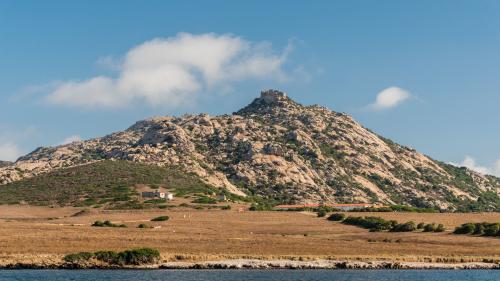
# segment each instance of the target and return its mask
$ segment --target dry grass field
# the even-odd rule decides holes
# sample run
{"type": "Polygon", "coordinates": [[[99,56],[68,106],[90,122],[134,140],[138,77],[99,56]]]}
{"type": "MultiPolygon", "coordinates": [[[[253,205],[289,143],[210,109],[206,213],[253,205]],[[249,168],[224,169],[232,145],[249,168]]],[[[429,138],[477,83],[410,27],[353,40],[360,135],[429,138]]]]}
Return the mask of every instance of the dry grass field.
{"type": "Polygon", "coordinates": [[[320,258],[369,260],[374,259],[386,259],[406,261],[479,261],[486,259],[500,261],[500,239],[450,234],[453,228],[465,222],[500,221],[500,213],[460,214],[376,213],[348,213],[348,215],[372,215],[400,221],[431,222],[444,224],[449,231],[442,233],[423,233],[419,232],[405,233],[369,232],[365,229],[328,221],[324,218],[317,218],[313,213],[283,212],[260,212],[238,211],[238,206],[233,206],[232,210],[198,210],[177,208],[172,210],[109,211],[94,209],[79,216],[71,216],[81,210],[77,208],[64,208],[54,209],[42,207],[12,206],[0,206],[0,259],[12,257],[57,256],[80,251],[121,250],[139,247],[151,247],[159,249],[166,260],[197,260],[239,258],[286,258],[309,259],[320,258]],[[128,228],[99,228],[90,226],[95,220],[109,220],[115,223],[125,223],[128,228]],[[170,215],[170,220],[163,222],[152,222],[148,220],[161,215],[170,215]],[[136,228],[141,222],[162,228],[141,229],[136,228]]]}

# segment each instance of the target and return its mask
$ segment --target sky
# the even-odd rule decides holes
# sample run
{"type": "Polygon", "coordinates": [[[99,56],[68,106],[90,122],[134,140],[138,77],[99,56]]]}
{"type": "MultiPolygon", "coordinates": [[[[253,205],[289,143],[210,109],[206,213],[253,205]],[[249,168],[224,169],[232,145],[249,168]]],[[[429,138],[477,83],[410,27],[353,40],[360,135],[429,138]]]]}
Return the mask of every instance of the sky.
{"type": "Polygon", "coordinates": [[[485,173],[500,174],[500,1],[473,0],[433,1],[197,1],[0,1],[0,160],[12,160],[41,146],[53,146],[77,140],[97,137],[125,129],[135,122],[152,116],[206,113],[213,115],[231,113],[251,102],[265,88],[281,89],[301,104],[319,104],[336,111],[348,113],[366,127],[401,144],[414,148],[436,159],[469,167],[485,173]]]}

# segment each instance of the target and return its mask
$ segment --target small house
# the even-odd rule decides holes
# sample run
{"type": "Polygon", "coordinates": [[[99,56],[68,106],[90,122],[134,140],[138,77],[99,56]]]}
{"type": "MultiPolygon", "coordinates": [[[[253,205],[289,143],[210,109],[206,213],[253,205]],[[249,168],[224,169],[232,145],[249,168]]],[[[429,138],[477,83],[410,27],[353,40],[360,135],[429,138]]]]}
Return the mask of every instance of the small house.
{"type": "Polygon", "coordinates": [[[169,200],[173,200],[174,199],[174,195],[171,193],[167,193],[166,195],[166,199],[169,200]]]}
{"type": "Polygon", "coordinates": [[[146,192],[142,192],[142,197],[145,198],[156,198],[165,199],[166,195],[164,192],[154,191],[151,192],[147,191],[146,192]]]}

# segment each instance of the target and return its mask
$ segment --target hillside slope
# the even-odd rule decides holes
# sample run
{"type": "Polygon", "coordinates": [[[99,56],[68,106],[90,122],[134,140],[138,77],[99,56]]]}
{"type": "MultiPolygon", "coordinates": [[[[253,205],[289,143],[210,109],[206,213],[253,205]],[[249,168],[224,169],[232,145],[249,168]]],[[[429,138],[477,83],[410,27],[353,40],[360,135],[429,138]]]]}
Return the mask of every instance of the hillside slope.
{"type": "Polygon", "coordinates": [[[248,106],[231,115],[211,116],[205,114],[176,117],[159,117],[138,122],[126,130],[103,137],[56,147],[40,148],[21,158],[13,165],[0,168],[0,184],[6,184],[62,168],[108,159],[119,159],[168,167],[177,166],[184,171],[195,174],[206,183],[242,196],[249,194],[286,202],[379,202],[387,204],[407,204],[420,207],[436,207],[447,210],[500,210],[500,179],[483,175],[464,168],[459,168],[436,161],[414,150],[397,144],[378,135],[363,127],[346,114],[338,113],[317,105],[303,106],[290,99],[282,92],[270,90],[264,92],[248,106]]]}

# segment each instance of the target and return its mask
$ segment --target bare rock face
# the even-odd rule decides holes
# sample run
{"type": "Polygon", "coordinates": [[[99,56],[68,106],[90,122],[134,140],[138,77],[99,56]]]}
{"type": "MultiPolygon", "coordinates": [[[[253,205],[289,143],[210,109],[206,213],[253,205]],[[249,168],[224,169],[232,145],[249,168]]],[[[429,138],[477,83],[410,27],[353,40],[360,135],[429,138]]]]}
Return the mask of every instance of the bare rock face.
{"type": "Polygon", "coordinates": [[[399,145],[374,133],[363,127],[346,114],[334,112],[321,106],[303,106],[290,99],[285,93],[275,90],[267,90],[247,106],[232,115],[210,116],[205,114],[176,117],[158,117],[138,122],[126,130],[100,138],[49,148],[40,148],[21,158],[15,163],[0,168],[0,184],[6,183],[58,169],[106,159],[120,159],[164,166],[175,165],[196,174],[209,183],[239,195],[253,194],[288,202],[377,202],[389,204],[407,204],[422,207],[436,207],[450,210],[478,204],[489,210],[499,210],[500,179],[494,177],[482,175],[464,168],[459,168],[436,161],[410,148],[399,145]]]}

